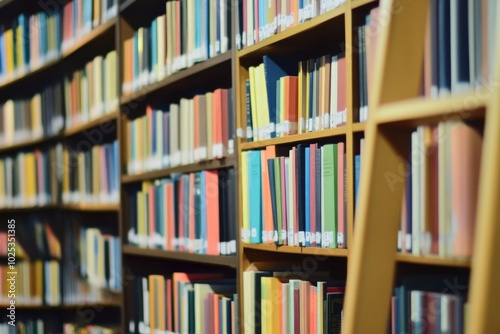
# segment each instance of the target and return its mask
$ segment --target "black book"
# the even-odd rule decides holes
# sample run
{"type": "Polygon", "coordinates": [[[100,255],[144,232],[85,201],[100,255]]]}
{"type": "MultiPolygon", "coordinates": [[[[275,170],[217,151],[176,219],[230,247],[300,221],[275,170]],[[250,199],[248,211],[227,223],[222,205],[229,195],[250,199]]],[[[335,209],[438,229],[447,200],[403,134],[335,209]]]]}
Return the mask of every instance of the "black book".
{"type": "Polygon", "coordinates": [[[306,144],[298,144],[296,151],[296,163],[297,187],[298,224],[299,228],[299,242],[300,246],[305,246],[305,205],[309,204],[305,202],[305,160],[305,150],[306,144]]]}
{"type": "MultiPolygon", "coordinates": [[[[131,191],[133,192],[128,192],[128,196],[129,216],[129,230],[133,231],[133,234],[136,235],[138,230],[137,208],[137,192],[139,191],[131,191]]],[[[133,240],[128,239],[129,243],[133,240]]]]}
{"type": "Polygon", "coordinates": [[[451,59],[450,52],[451,54],[450,35],[450,0],[440,0],[438,3],[438,32],[439,54],[439,95],[448,95],[451,91],[451,59]]]}

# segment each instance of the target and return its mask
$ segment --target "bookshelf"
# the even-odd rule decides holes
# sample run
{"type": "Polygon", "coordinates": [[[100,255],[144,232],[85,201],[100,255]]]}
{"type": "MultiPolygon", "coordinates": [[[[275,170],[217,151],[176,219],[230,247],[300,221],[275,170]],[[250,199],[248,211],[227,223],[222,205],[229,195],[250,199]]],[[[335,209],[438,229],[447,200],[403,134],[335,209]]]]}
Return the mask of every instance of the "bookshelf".
{"type": "MultiPolygon", "coordinates": [[[[394,320],[394,310],[401,296],[397,291],[402,287],[408,291],[418,285],[408,279],[419,277],[425,281],[428,274],[440,283],[451,284],[448,289],[430,291],[455,294],[461,301],[468,300],[462,329],[465,333],[480,332],[495,332],[500,328],[499,321],[489,312],[498,289],[491,285],[496,274],[496,267],[493,262],[497,252],[491,241],[498,239],[496,207],[492,200],[497,193],[498,187],[493,169],[496,163],[498,146],[492,142],[498,139],[498,97],[495,83],[498,77],[498,63],[492,59],[490,63],[482,62],[481,66],[488,67],[493,75],[490,79],[484,78],[479,86],[472,86],[471,91],[453,91],[447,96],[421,96],[422,65],[428,60],[426,52],[428,27],[425,22],[432,22],[436,3],[432,1],[408,2],[401,6],[395,1],[381,1],[381,12],[390,13],[379,31],[373,94],[370,102],[373,112],[366,126],[367,145],[365,162],[362,169],[359,208],[356,218],[356,236],[350,253],[349,276],[347,284],[344,325],[347,333],[384,332],[397,329],[401,322],[394,320]],[[408,194],[404,184],[414,178],[414,170],[407,170],[422,161],[405,159],[421,148],[413,147],[412,130],[420,126],[433,126],[450,120],[457,121],[482,129],[482,152],[479,178],[478,199],[471,195],[463,205],[477,201],[477,211],[469,223],[475,231],[472,256],[448,257],[397,252],[400,241],[398,237],[404,206],[401,199],[408,194]],[[392,182],[386,177],[390,174],[405,182],[392,182]],[[456,283],[464,277],[469,277],[468,283],[456,283]],[[403,47],[408,40],[412,41],[412,48],[403,47]]],[[[424,310],[424,314],[416,315],[409,325],[414,331],[423,320],[429,326],[440,323],[424,310]]],[[[495,35],[498,29],[495,23],[482,28],[495,35]]],[[[439,298],[434,304],[444,306],[442,297],[430,294],[423,298],[439,298]]],[[[434,140],[439,141],[439,150],[445,150],[445,136],[434,140]]],[[[489,8],[494,14],[499,10],[489,8]]],[[[498,43],[492,46],[498,50],[498,43]]],[[[434,218],[427,216],[425,220],[434,218]]]]}
{"type": "MultiPolygon", "coordinates": [[[[227,29],[229,47],[220,49],[199,60],[193,36],[176,37],[186,49],[177,51],[178,45],[158,47],[153,55],[153,30],[163,23],[158,17],[166,15],[166,3],[176,3],[194,32],[197,22],[190,17],[196,10],[178,1],[115,0],[116,15],[87,31],[49,60],[32,67],[23,74],[0,78],[0,104],[9,99],[28,100],[41,91],[41,82],[52,79],[62,83],[64,95],[79,96],[88,77],[86,73],[95,59],[116,51],[110,83],[116,97],[101,108],[79,100],[61,101],[61,114],[76,121],[54,133],[0,147],[0,158],[62,145],[68,153],[59,157],[59,188],[52,204],[0,208],[0,217],[19,221],[18,227],[35,214],[50,219],[52,224],[73,224],[88,229],[101,229],[106,239],[111,235],[119,238],[121,291],[103,291],[103,300],[45,305],[19,305],[22,318],[42,319],[56,311],[64,314],[54,328],[60,333],[63,321],[87,325],[78,310],[88,311],[97,316],[91,323],[103,324],[121,332],[146,332],[145,326],[168,326],[145,313],[144,299],[174,306],[157,297],[179,273],[213,275],[208,281],[220,280],[232,288],[217,297],[233,306],[233,328],[245,333],[258,332],[260,312],[248,293],[261,285],[249,286],[250,270],[286,277],[279,284],[290,284],[288,279],[300,279],[306,289],[320,287],[313,281],[328,281],[344,306],[342,331],[346,333],[382,333],[387,329],[394,289],[401,276],[419,274],[469,276],[469,332],[488,332],[500,329],[500,322],[494,314],[497,292],[498,232],[498,182],[493,182],[498,159],[498,86],[490,87],[488,95],[478,91],[454,93],[444,98],[420,98],[420,91],[428,1],[383,1],[371,0],[317,1],[318,7],[333,5],[324,12],[306,18],[266,37],[266,26],[254,27],[263,17],[243,18],[249,0],[217,1],[218,6],[226,5],[227,29]],[[484,125],[481,168],[474,253],[472,258],[448,258],[397,252],[404,186],[389,188],[384,177],[388,171],[398,176],[409,155],[412,129],[458,118],[484,125]],[[278,63],[295,62],[293,73],[281,77],[302,76],[312,87],[297,89],[310,99],[298,107],[297,132],[270,137],[264,115],[276,126],[279,122],[261,112],[275,102],[256,102],[263,91],[270,92],[265,76],[256,80],[256,70],[267,58],[278,63]],[[172,115],[178,106],[180,115],[193,111],[195,103],[212,99],[216,92],[227,88],[227,106],[219,111],[227,141],[222,143],[209,154],[198,153],[204,142],[195,135],[204,121],[170,124],[172,115]],[[318,165],[302,170],[317,173],[326,169],[320,157],[331,153],[334,178],[332,197],[313,209],[303,204],[312,193],[312,180],[296,202],[283,195],[299,191],[291,163],[297,163],[299,147],[315,152],[318,165]],[[97,146],[102,147],[117,141],[116,185],[96,176],[104,169],[82,152],[97,146]],[[196,202],[205,177],[217,180],[217,200],[207,206],[217,207],[218,229],[196,214],[209,216],[205,202],[196,202]],[[278,237],[280,226],[271,226],[277,240],[260,237],[258,230],[267,231],[264,208],[278,208],[278,191],[280,204],[290,210],[272,218],[272,222],[295,219],[294,225],[278,237]],[[250,161],[258,155],[261,167],[263,159],[274,158],[274,185],[266,184],[261,168],[257,179],[251,179],[250,161]],[[174,144],[158,141],[178,127],[180,162],[164,162],[174,144]],[[378,24],[376,55],[371,48],[370,24],[367,18],[378,5],[384,17],[378,24]],[[335,211],[331,230],[318,222],[330,200],[335,211]],[[203,246],[210,230],[218,230],[219,248],[208,251],[203,246]],[[251,195],[268,186],[276,188],[274,194],[253,203],[251,195]],[[132,43],[140,44],[152,54],[129,55],[132,43]],[[118,202],[113,202],[102,191],[118,188],[118,202]],[[253,124],[254,140],[246,138],[248,127],[255,119],[265,123],[253,124]],[[338,77],[327,84],[326,63],[338,77]],[[304,217],[314,211],[317,227],[311,218],[307,226],[300,210],[304,210],[304,217]],[[320,224],[324,233],[314,241],[306,233],[318,233],[320,224]],[[363,107],[369,111],[369,121],[361,123],[363,107]],[[176,213],[166,219],[164,208],[176,213]],[[80,176],[91,165],[93,174],[80,176]],[[189,199],[179,200],[181,188],[189,199]],[[247,239],[255,225],[257,235],[247,239]],[[170,65],[157,58],[170,57],[170,65]],[[81,189],[87,182],[98,186],[81,189]],[[377,62],[365,64],[370,55],[377,62]],[[317,101],[309,105],[315,90],[317,101]],[[175,49],[175,56],[163,54],[175,49]],[[171,206],[167,188],[172,190],[171,206]],[[141,168],[129,167],[138,161],[141,168]],[[184,160],[181,150],[189,151],[184,160]],[[303,207],[292,212],[291,206],[303,207]]],[[[12,24],[7,18],[44,11],[43,6],[34,2],[22,7],[21,0],[0,0],[0,27],[12,24]]],[[[283,104],[288,94],[280,83],[275,92],[283,104]]],[[[266,317],[263,332],[277,332],[266,317]]],[[[262,300],[274,313],[279,311],[270,299],[262,300]]],[[[316,182],[323,182],[324,174],[315,174],[316,182]]],[[[315,202],[328,195],[316,192],[315,202]]],[[[71,244],[61,235],[63,247],[71,244]]]]}

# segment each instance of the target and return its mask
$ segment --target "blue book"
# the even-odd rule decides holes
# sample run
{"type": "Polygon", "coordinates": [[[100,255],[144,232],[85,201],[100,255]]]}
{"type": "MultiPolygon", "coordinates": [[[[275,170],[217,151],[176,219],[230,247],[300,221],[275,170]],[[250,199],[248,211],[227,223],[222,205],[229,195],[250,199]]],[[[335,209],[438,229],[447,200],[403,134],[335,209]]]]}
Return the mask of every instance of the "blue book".
{"type": "Polygon", "coordinates": [[[30,53],[29,44],[29,20],[25,14],[20,14],[18,20],[19,26],[20,26],[22,30],[23,48],[23,65],[27,68],[29,65],[30,53]]]}
{"type": "Polygon", "coordinates": [[[40,45],[41,55],[44,57],[48,56],[47,55],[48,48],[47,43],[48,28],[47,23],[47,15],[43,12],[39,12],[40,18],[40,27],[41,25],[40,34],[40,45]]]}
{"type": "Polygon", "coordinates": [[[308,247],[310,246],[310,230],[311,232],[310,223],[310,162],[309,164],[310,158],[310,148],[306,146],[305,151],[305,176],[304,174],[305,180],[305,188],[304,186],[305,194],[305,246],[308,247]]]}
{"type": "Polygon", "coordinates": [[[246,138],[248,142],[254,141],[253,140],[253,129],[252,116],[252,112],[250,98],[251,98],[250,94],[250,80],[246,78],[245,82],[246,100],[246,119],[247,123],[246,130],[246,138]]]}
{"type": "MultiPolygon", "coordinates": [[[[195,34],[194,38],[195,46],[195,50],[199,50],[201,46],[201,41],[203,32],[202,31],[203,25],[201,24],[202,20],[202,1],[200,0],[195,0],[195,6],[194,10],[195,16],[195,34]]],[[[200,61],[199,57],[195,57],[195,61],[200,61]]]]}
{"type": "Polygon", "coordinates": [[[92,1],[88,0],[87,1],[83,1],[83,25],[85,29],[85,31],[87,31],[86,29],[91,29],[92,27],[92,1]]]}
{"type": "Polygon", "coordinates": [[[358,192],[360,176],[360,170],[361,156],[359,155],[355,155],[354,159],[355,179],[355,187],[354,191],[355,205],[355,210],[357,209],[358,203],[358,192]]]}
{"type": "Polygon", "coordinates": [[[156,19],[152,21],[151,28],[151,70],[155,69],[155,81],[156,79],[156,72],[158,69],[158,65],[157,67],[158,61],[158,27],[157,22],[158,18],[156,18],[156,19]]]}
{"type": "MultiPolygon", "coordinates": [[[[289,57],[283,57],[279,58],[265,55],[263,57],[265,79],[268,98],[268,105],[270,122],[278,125],[279,117],[276,107],[277,94],[276,83],[281,77],[288,76],[296,76],[298,73],[298,62],[289,57]]],[[[271,133],[272,139],[277,135],[275,131],[271,133]]]]}
{"type": "Polygon", "coordinates": [[[210,12],[210,6],[208,1],[203,1],[203,2],[205,6],[205,30],[204,28],[205,32],[204,38],[206,39],[205,44],[207,57],[210,58],[215,56],[211,54],[210,49],[210,16],[215,14],[210,12]]]}
{"type": "Polygon", "coordinates": [[[248,176],[249,180],[248,184],[249,200],[249,207],[250,239],[250,243],[262,243],[262,226],[261,222],[262,218],[262,208],[261,169],[261,156],[260,151],[248,151],[248,176]]]}

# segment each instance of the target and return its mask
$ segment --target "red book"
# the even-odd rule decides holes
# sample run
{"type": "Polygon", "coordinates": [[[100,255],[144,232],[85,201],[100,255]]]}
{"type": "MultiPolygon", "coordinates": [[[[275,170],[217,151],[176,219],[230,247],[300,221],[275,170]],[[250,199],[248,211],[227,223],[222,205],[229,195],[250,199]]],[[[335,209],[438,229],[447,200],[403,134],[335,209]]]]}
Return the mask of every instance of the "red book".
{"type": "Polygon", "coordinates": [[[289,128],[285,130],[285,135],[290,135],[297,134],[298,130],[298,77],[294,76],[288,76],[284,78],[285,92],[284,106],[285,114],[285,122],[289,122],[289,128]]]}
{"type": "Polygon", "coordinates": [[[309,192],[310,204],[309,202],[310,208],[310,247],[316,247],[316,225],[317,217],[316,206],[316,201],[322,199],[316,199],[316,154],[317,144],[310,144],[310,173],[309,192]]]}
{"type": "Polygon", "coordinates": [[[207,232],[207,254],[214,255],[219,255],[220,229],[219,197],[219,193],[218,172],[214,170],[207,171],[204,171],[205,175],[205,184],[206,188],[202,191],[202,196],[206,196],[206,210],[207,232]]]}
{"type": "Polygon", "coordinates": [[[178,221],[174,223],[176,223],[178,227],[178,231],[177,242],[178,243],[177,250],[181,251],[185,251],[185,242],[184,223],[186,219],[185,214],[185,206],[184,199],[185,195],[184,194],[184,178],[180,177],[177,183],[178,191],[178,221]]]}
{"type": "Polygon", "coordinates": [[[222,142],[223,144],[222,135],[222,93],[222,89],[218,89],[214,91],[213,96],[212,105],[213,103],[213,113],[212,122],[213,136],[212,140],[213,146],[213,156],[217,158],[222,157],[222,142]]]}

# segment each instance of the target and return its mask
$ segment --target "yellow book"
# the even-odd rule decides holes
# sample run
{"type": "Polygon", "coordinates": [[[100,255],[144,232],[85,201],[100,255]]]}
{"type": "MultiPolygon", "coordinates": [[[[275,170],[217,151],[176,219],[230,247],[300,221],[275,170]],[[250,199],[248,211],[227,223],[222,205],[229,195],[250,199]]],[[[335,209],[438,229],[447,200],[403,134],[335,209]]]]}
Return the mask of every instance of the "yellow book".
{"type": "Polygon", "coordinates": [[[3,176],[5,175],[5,164],[4,159],[0,159],[0,174],[2,177],[0,177],[0,207],[6,206],[5,205],[5,179],[3,176]]]}
{"type": "Polygon", "coordinates": [[[250,232],[249,213],[248,198],[249,200],[248,187],[248,152],[244,150],[241,154],[241,166],[240,164],[241,171],[242,189],[241,187],[242,197],[242,238],[243,242],[250,242],[250,232]]]}
{"type": "Polygon", "coordinates": [[[261,308],[260,312],[261,320],[261,330],[262,334],[272,334],[272,325],[273,319],[271,309],[272,311],[272,303],[270,299],[271,289],[271,277],[261,277],[261,308]]]}
{"type": "Polygon", "coordinates": [[[269,108],[268,103],[267,87],[265,79],[265,74],[264,65],[262,62],[257,68],[257,87],[258,93],[257,97],[258,111],[258,121],[259,127],[263,133],[264,138],[260,139],[265,139],[270,138],[269,126],[270,126],[269,108]]]}
{"type": "Polygon", "coordinates": [[[4,112],[4,132],[5,144],[8,145],[12,145],[14,142],[14,128],[15,130],[14,121],[14,104],[13,100],[9,100],[4,104],[3,108],[4,112]]]}
{"type": "Polygon", "coordinates": [[[103,235],[99,231],[97,235],[97,240],[98,244],[97,253],[95,254],[97,262],[97,274],[98,282],[97,280],[98,287],[102,288],[105,287],[106,282],[105,271],[104,251],[105,247],[104,245],[105,243],[105,239],[103,235]]]}
{"type": "MultiPolygon", "coordinates": [[[[41,279],[35,279],[35,289],[34,293],[35,297],[35,303],[40,304],[42,304],[43,296],[43,280],[41,279]]],[[[39,278],[43,277],[43,261],[41,260],[35,260],[34,263],[34,271],[33,275],[34,277],[39,278]]]]}
{"type": "Polygon", "coordinates": [[[6,64],[8,77],[13,75],[14,71],[15,60],[14,57],[14,39],[13,30],[11,29],[7,29],[4,34],[6,54],[6,64]]]}
{"type": "Polygon", "coordinates": [[[67,149],[63,149],[63,165],[62,182],[62,186],[63,202],[68,202],[68,197],[70,196],[69,181],[69,153],[67,149]]]}
{"type": "Polygon", "coordinates": [[[101,18],[101,5],[100,7],[101,1],[99,0],[93,0],[93,26],[94,28],[98,26],[100,24],[101,18]]]}
{"type": "Polygon", "coordinates": [[[30,206],[35,204],[36,194],[36,175],[35,160],[34,153],[30,152],[25,154],[26,182],[25,184],[26,188],[26,198],[27,202],[30,206]]]}
{"type": "Polygon", "coordinates": [[[23,38],[22,29],[21,25],[18,25],[15,32],[16,36],[16,46],[15,44],[17,56],[16,62],[18,73],[18,75],[22,73],[23,69],[23,63],[24,65],[23,57],[24,53],[23,52],[23,43],[24,39],[23,38]]]}

